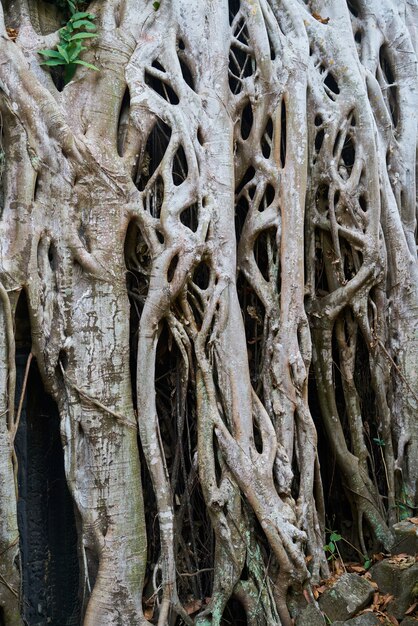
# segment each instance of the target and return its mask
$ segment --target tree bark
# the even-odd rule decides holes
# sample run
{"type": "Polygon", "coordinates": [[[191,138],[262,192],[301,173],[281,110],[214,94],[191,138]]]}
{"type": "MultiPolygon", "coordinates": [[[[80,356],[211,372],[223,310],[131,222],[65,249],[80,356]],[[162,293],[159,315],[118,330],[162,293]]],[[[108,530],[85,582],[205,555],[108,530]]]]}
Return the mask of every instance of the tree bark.
{"type": "Polygon", "coordinates": [[[202,3],[183,0],[99,0],[77,3],[77,9],[94,13],[97,34],[80,57],[100,71],[80,66],[66,86],[61,68],[45,68],[38,50],[55,49],[62,21],[70,18],[65,2],[2,0],[0,16],[1,207],[0,278],[0,601],[5,624],[22,624],[19,558],[17,459],[14,447],[19,411],[15,412],[15,307],[22,290],[28,301],[32,347],[46,390],[58,405],[66,478],[77,513],[83,625],[174,623],[177,615],[187,624],[220,626],[233,600],[241,606],[249,624],[292,624],[289,599],[294,593],[314,603],[311,585],[329,573],[324,548],[327,507],[322,492],[318,432],[324,434],[354,520],[352,542],[365,557],[378,544],[389,550],[393,542],[392,524],[418,507],[417,425],[418,307],[415,168],[417,133],[416,1],[322,0],[212,0],[202,3]],[[190,612],[190,597],[199,602],[200,611],[190,612]]]}

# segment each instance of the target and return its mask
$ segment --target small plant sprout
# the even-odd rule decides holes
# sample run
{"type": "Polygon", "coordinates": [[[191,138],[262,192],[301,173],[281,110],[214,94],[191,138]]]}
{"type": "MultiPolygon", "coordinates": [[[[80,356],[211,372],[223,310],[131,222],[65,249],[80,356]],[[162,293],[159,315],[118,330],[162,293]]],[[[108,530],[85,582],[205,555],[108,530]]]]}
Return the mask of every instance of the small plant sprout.
{"type": "Polygon", "coordinates": [[[329,561],[336,559],[338,553],[338,555],[341,560],[341,556],[337,544],[343,537],[335,531],[331,531],[328,544],[324,545],[324,551],[330,553],[327,558],[329,561]]]}
{"type": "Polygon", "coordinates": [[[40,64],[50,67],[64,66],[64,83],[66,84],[71,81],[79,64],[93,70],[100,71],[97,67],[80,59],[80,54],[87,49],[83,44],[86,40],[98,36],[93,31],[97,29],[93,21],[96,16],[88,12],[76,11],[76,5],[72,2],[68,0],[68,4],[71,16],[67,23],[59,32],[60,40],[56,50],[51,49],[39,50],[38,53],[47,59],[40,64]]]}

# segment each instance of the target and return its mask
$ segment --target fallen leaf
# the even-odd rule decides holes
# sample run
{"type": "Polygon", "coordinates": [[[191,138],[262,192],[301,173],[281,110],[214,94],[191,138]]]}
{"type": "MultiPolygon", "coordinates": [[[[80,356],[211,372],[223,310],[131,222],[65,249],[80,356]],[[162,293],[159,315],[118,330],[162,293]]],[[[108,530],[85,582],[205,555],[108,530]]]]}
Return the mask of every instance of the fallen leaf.
{"type": "Polygon", "coordinates": [[[324,18],[320,15],[317,13],[313,12],[312,15],[316,20],[323,24],[328,24],[328,23],[330,19],[329,17],[325,18],[324,18]]]}
{"type": "Polygon", "coordinates": [[[312,600],[311,601],[311,597],[308,591],[309,590],[304,589],[303,592],[304,597],[308,604],[311,604],[312,600]]]}
{"type": "Polygon", "coordinates": [[[153,618],[154,608],[152,607],[150,608],[146,608],[144,612],[144,616],[147,620],[151,620],[153,618]]]}
{"type": "Polygon", "coordinates": [[[364,567],[359,565],[354,564],[350,564],[346,566],[348,572],[353,573],[363,573],[366,571],[364,567]]]}
{"type": "Polygon", "coordinates": [[[394,626],[399,626],[399,622],[398,621],[393,615],[389,615],[389,613],[386,617],[386,619],[390,621],[394,626]]]}
{"type": "Polygon", "coordinates": [[[6,30],[9,37],[12,41],[15,41],[18,35],[18,30],[17,30],[13,28],[7,27],[6,30]]]}
{"type": "Polygon", "coordinates": [[[386,594],[386,595],[382,597],[383,602],[382,604],[382,608],[385,608],[394,598],[395,597],[391,594],[386,594]]]}
{"type": "Polygon", "coordinates": [[[418,602],[416,602],[410,606],[407,610],[406,612],[405,610],[405,615],[409,615],[413,614],[418,606],[418,602]]]}
{"type": "Polygon", "coordinates": [[[202,608],[202,601],[197,599],[187,603],[184,607],[184,608],[187,614],[190,615],[198,611],[202,608]]]}
{"type": "Polygon", "coordinates": [[[416,525],[418,525],[418,517],[414,517],[412,518],[407,518],[407,522],[408,521],[416,525]]]}

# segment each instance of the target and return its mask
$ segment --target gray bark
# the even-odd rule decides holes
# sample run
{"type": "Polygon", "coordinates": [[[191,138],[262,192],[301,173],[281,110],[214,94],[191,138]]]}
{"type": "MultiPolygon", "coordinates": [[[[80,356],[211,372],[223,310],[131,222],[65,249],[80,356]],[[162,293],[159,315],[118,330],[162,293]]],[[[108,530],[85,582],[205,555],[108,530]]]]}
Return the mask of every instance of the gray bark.
{"type": "Polygon", "coordinates": [[[325,512],[317,447],[317,425],[320,421],[352,509],[358,549],[367,554],[366,534],[390,549],[393,525],[402,509],[412,513],[418,503],[417,427],[418,315],[415,160],[417,137],[417,1],[332,0],[162,1],[158,10],[147,0],[96,0],[87,5],[96,18],[98,36],[81,58],[101,69],[98,73],[80,66],[71,82],[61,89],[36,52],[57,45],[61,13],[55,6],[33,0],[2,0],[0,16],[0,90],[2,177],[0,256],[0,563],[0,605],[7,625],[21,624],[15,437],[16,433],[14,311],[22,289],[28,297],[33,350],[45,387],[58,404],[67,481],[80,521],[79,546],[85,625],[144,624],[143,591],[146,567],[154,581],[155,618],[160,626],[173,623],[178,614],[186,624],[219,625],[231,596],[242,604],[249,624],[290,624],[289,592],[313,601],[310,584],[329,572],[324,552],[325,512]],[[193,570],[189,588],[178,571],[197,557],[191,486],[197,480],[215,539],[210,559],[213,576],[209,601],[195,617],[188,616],[186,594],[197,594],[202,575],[193,570]],[[154,493],[159,553],[149,566],[142,489],[154,493]],[[175,361],[172,400],[164,398],[156,376],[162,340],[175,361]],[[365,407],[366,389],[357,372],[362,353],[373,394],[373,409],[365,407]],[[309,372],[315,376],[320,414],[312,416],[308,401],[309,372]],[[142,486],[138,437],[152,484],[142,486]],[[385,480],[377,479],[375,440],[382,442],[378,458],[385,480]],[[192,556],[185,541],[185,510],[190,528],[192,556]]]}

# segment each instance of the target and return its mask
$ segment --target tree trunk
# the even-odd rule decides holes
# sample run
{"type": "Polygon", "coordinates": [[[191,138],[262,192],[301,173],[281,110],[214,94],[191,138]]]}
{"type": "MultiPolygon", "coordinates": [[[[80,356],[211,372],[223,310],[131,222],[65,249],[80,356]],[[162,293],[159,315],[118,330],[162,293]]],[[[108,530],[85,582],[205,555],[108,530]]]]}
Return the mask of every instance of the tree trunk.
{"type": "Polygon", "coordinates": [[[418,319],[415,176],[417,89],[416,44],[417,0],[346,0],[210,0],[206,2],[130,0],[60,1],[2,0],[0,19],[1,152],[0,349],[0,623],[21,625],[30,598],[22,597],[19,550],[24,550],[17,514],[19,456],[14,447],[25,390],[15,395],[15,316],[19,298],[27,297],[31,346],[45,388],[58,405],[66,479],[76,512],[83,625],[173,623],[178,615],[187,625],[216,626],[241,610],[248,624],[291,625],[290,598],[295,595],[314,603],[311,585],[328,574],[324,530],[335,512],[332,497],[325,506],[321,482],[333,483],[326,470],[333,462],[354,522],[350,540],[365,558],[378,545],[391,549],[393,523],[418,507],[417,423],[418,319]],[[70,19],[72,39],[86,44],[71,59],[60,26],[70,19]],[[87,37],[93,20],[97,37],[87,37]],[[318,434],[328,442],[318,447],[318,434]]]}

